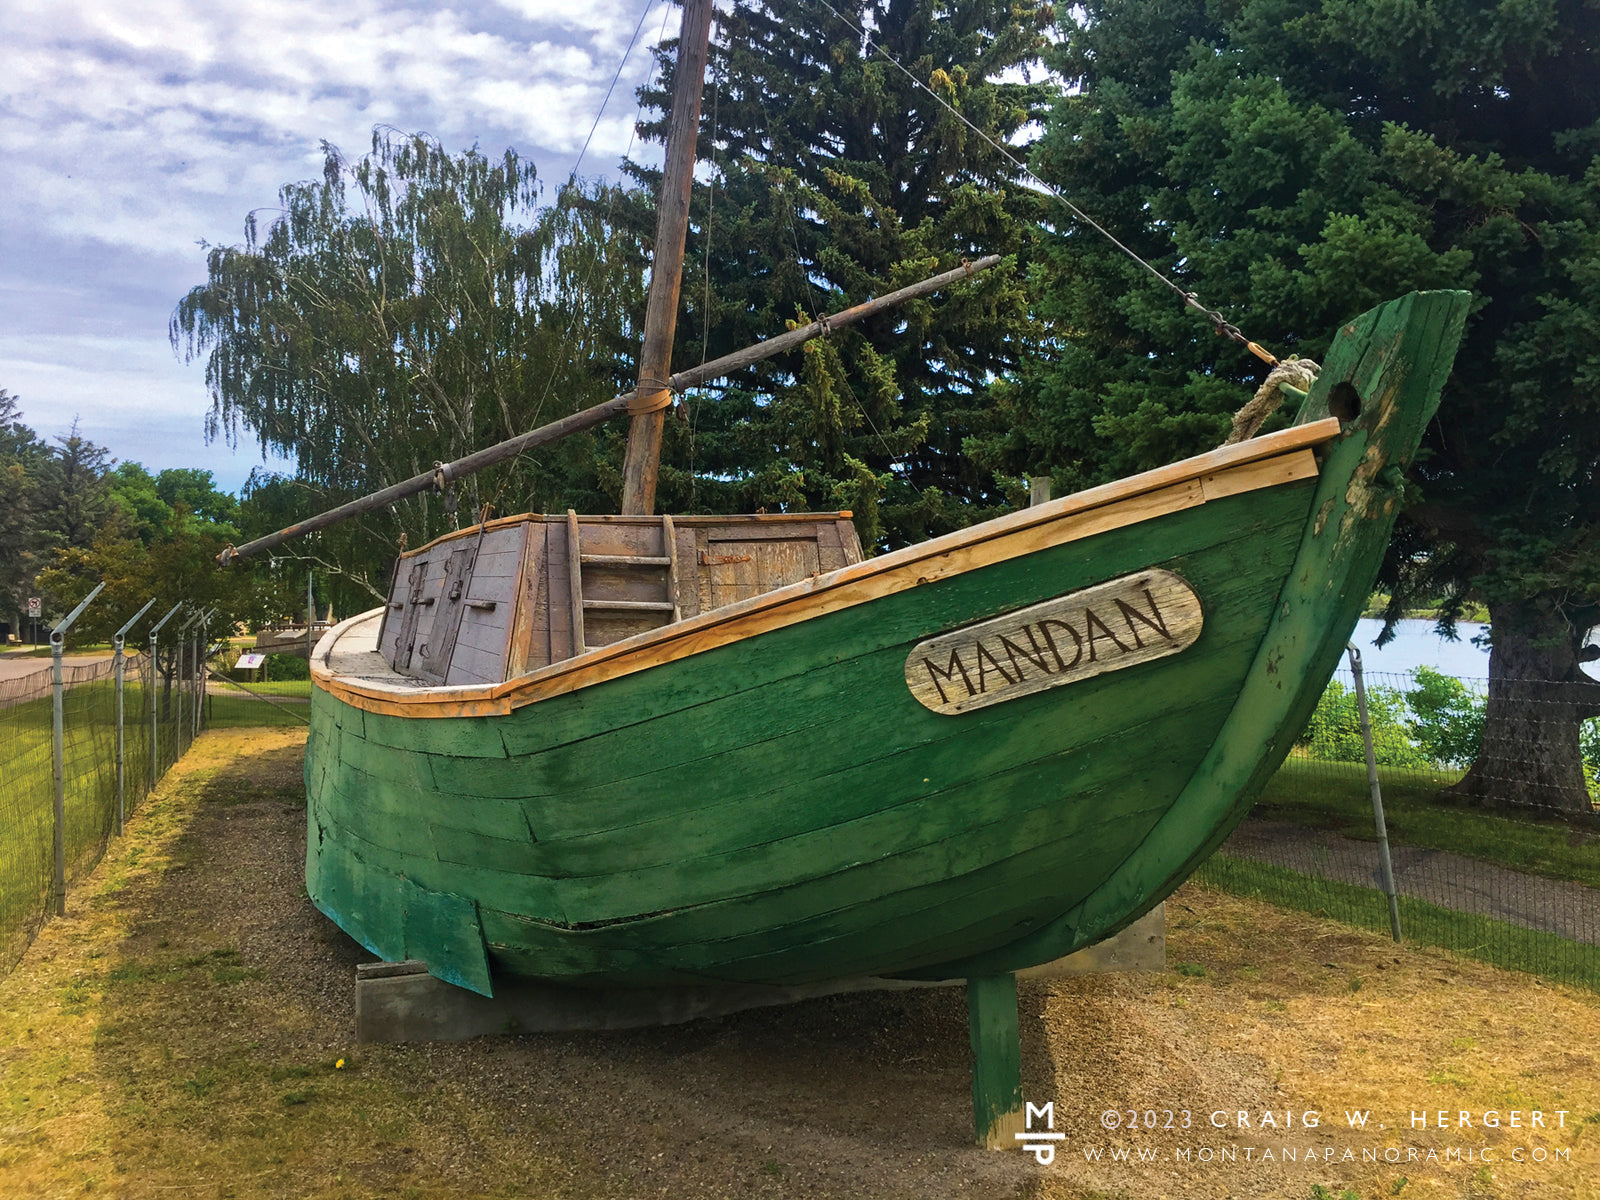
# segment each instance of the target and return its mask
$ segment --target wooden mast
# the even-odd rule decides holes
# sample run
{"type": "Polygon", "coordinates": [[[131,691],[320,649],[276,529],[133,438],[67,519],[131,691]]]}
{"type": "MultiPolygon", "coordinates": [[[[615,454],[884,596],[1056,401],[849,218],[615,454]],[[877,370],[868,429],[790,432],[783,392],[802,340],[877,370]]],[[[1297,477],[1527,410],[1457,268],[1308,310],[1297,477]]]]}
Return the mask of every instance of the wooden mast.
{"type": "Polygon", "coordinates": [[[684,0],[676,72],[658,206],[658,219],[637,388],[630,410],[631,420],[624,470],[623,515],[653,514],[665,411],[673,403],[668,384],[675,328],[712,11],[712,0],[684,0]]]}

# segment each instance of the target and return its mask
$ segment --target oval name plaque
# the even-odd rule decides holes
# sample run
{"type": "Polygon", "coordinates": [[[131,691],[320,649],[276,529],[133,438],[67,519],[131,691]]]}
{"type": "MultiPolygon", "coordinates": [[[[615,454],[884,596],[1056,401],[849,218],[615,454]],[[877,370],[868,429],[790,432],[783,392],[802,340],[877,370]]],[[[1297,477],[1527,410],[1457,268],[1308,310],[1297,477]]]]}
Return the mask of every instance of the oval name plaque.
{"type": "Polygon", "coordinates": [[[1149,569],[1060,596],[1011,613],[928,639],[914,647],[904,664],[907,686],[918,701],[936,713],[954,715],[1182,652],[1198,638],[1204,622],[1199,597],[1181,577],[1164,569],[1149,569]]]}

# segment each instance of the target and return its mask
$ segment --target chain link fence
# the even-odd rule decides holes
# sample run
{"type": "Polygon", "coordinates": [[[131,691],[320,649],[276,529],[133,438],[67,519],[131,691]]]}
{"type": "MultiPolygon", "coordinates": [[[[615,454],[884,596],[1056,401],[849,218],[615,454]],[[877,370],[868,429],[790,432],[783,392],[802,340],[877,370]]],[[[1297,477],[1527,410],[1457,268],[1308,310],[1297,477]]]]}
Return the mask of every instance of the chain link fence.
{"type": "MultiPolygon", "coordinates": [[[[95,868],[125,815],[132,813],[205,727],[304,723],[308,712],[309,683],[301,681],[277,689],[290,694],[260,698],[225,687],[220,677],[196,666],[203,648],[193,641],[161,647],[155,660],[147,652],[123,656],[119,755],[118,687],[115,655],[87,664],[63,666],[62,713],[63,884],[69,886],[95,868]]],[[[54,851],[53,688],[50,661],[40,658],[38,669],[0,683],[0,975],[13,968],[50,912],[54,896],[54,851]]]]}
{"type": "MultiPolygon", "coordinates": [[[[1497,683],[1496,696],[1513,696],[1519,709],[1501,743],[1482,756],[1492,697],[1486,679],[1461,679],[1424,668],[1404,675],[1365,672],[1372,746],[1390,850],[1394,894],[1403,940],[1437,946],[1487,962],[1600,991],[1600,720],[1578,721],[1579,701],[1560,685],[1497,683]]],[[[1388,934],[1391,916],[1352,672],[1336,673],[1306,730],[1250,816],[1196,875],[1201,883],[1388,934]]]]}

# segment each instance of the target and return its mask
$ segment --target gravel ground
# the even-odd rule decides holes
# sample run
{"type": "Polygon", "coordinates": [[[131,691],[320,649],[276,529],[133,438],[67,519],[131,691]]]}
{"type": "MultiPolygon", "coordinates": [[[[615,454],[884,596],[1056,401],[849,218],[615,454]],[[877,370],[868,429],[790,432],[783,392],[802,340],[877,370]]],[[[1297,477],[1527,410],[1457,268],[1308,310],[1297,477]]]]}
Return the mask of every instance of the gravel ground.
{"type": "MultiPolygon", "coordinates": [[[[839,997],[664,1029],[573,1035],[536,1035],[370,1050],[399,1074],[433,1088],[463,1089],[513,1127],[537,1127],[540,1141],[583,1145],[585,1158],[641,1195],[1001,1196],[1019,1193],[1031,1176],[1020,1155],[994,1155],[971,1146],[964,995],[956,989],[920,993],[839,997]]],[[[204,922],[210,940],[233,944],[287,1008],[310,1018],[284,1027],[285,1053],[328,1055],[349,1052],[354,1026],[354,967],[374,958],[313,908],[303,891],[305,808],[254,798],[263,789],[297,789],[302,754],[293,733],[255,737],[289,744],[254,757],[243,801],[205,804],[190,823],[182,856],[190,864],[146,903],[151,915],[127,950],[136,954],[170,934],[170,925],[204,922]]],[[[434,1163],[444,1174],[471,1176],[471,1147],[465,1141],[453,1151],[461,1160],[434,1163]]],[[[211,800],[227,796],[220,780],[210,786],[211,800]]]]}
{"type": "Polygon", "coordinates": [[[303,731],[229,730],[205,734],[35,947],[0,992],[0,1071],[28,1072],[35,1107],[0,1111],[0,1195],[167,1197],[635,1197],[1028,1197],[1043,1200],[1303,1200],[1325,1186],[1328,1196],[1521,1197],[1597,1200],[1600,1171],[1575,1126],[1550,1143],[1575,1147],[1573,1166],[1365,1165],[1324,1156],[1400,1143],[1423,1149],[1508,1144],[1508,1131],[1411,1132],[1404,1114],[1419,1108],[1559,1107],[1600,1118],[1593,1045],[1600,1042],[1600,999],[1190,886],[1168,903],[1169,972],[1064,979],[1021,987],[1025,1095],[1053,1103],[1062,1154],[1054,1165],[971,1147],[965,1006],[960,990],[852,994],[655,1030],[489,1038],[429,1046],[353,1047],[354,966],[371,957],[311,907],[303,892],[304,812],[300,783],[303,731]],[[332,1153],[307,1140],[316,1125],[382,1112],[332,1153]],[[207,949],[225,955],[224,984],[160,966],[207,949]],[[1351,1132],[1337,1114],[1352,1105],[1371,1109],[1390,1132],[1351,1132]],[[236,1072],[258,1100],[228,1101],[228,1071],[236,1072]],[[1321,1127],[1284,1129],[1288,1113],[1322,1112],[1321,1127]],[[306,1072],[314,1103],[278,1096],[306,1072]],[[149,972],[149,983],[94,984],[128,970],[149,972]],[[151,1024],[153,996],[184,1005],[151,1024]],[[1231,1146],[1235,1160],[1181,1157],[1231,1146]],[[191,1130],[173,1129],[165,1113],[190,1113],[191,1130]],[[1273,1134],[1259,1128],[1264,1111],[1277,1114],[1273,1134]],[[1286,1144],[1316,1162],[1283,1160],[1286,1144]],[[1250,1162],[1265,1144],[1281,1157],[1250,1162]],[[173,832],[147,836],[145,820],[173,832]]]}

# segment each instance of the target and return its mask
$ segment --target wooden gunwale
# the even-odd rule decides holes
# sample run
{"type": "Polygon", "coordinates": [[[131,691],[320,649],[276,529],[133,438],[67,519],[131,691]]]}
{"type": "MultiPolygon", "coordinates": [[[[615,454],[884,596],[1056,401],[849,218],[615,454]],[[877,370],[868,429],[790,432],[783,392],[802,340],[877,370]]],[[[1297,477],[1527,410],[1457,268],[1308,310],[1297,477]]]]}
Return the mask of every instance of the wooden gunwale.
{"type": "MultiPolygon", "coordinates": [[[[835,512],[806,513],[802,514],[774,513],[716,515],[674,515],[673,520],[676,524],[692,526],[701,525],[715,526],[751,523],[792,523],[798,521],[848,520],[854,516],[852,510],[840,510],[835,512]]],[[[476,536],[481,528],[487,531],[532,520],[541,521],[548,514],[528,512],[493,519],[480,526],[476,525],[448,532],[416,548],[403,551],[399,557],[404,560],[420,555],[441,544],[467,536],[476,536]]],[[[620,514],[582,514],[581,519],[584,524],[623,524],[654,528],[660,527],[662,517],[620,514]]]]}
{"type": "MultiPolygon", "coordinates": [[[[1340,436],[1342,422],[1329,418],[1270,434],[1024,510],[695,616],[582,654],[499,684],[415,687],[342,679],[329,665],[339,640],[363,623],[382,617],[381,609],[345,620],[327,633],[312,656],[314,684],[342,702],[367,711],[417,719],[504,715],[513,709],[993,563],[1244,492],[1316,476],[1318,468],[1310,449],[1340,436]]],[[[785,514],[764,514],[769,520],[795,519],[785,514]]],[[[612,520],[637,523],[642,518],[623,516],[612,520]]]]}

